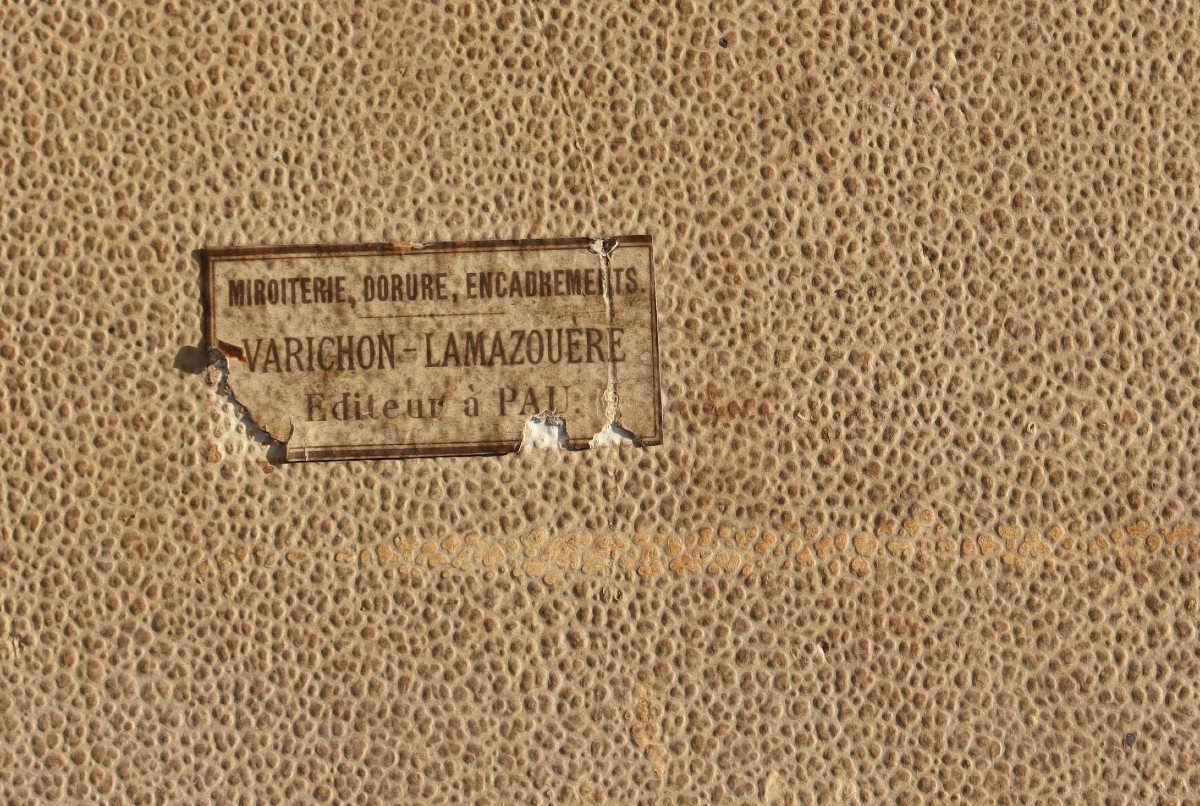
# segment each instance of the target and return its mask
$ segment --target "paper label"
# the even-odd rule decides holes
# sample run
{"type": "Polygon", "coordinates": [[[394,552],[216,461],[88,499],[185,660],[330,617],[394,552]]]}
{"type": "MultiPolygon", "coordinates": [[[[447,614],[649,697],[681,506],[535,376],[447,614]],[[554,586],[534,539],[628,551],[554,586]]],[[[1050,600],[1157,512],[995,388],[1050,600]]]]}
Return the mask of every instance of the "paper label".
{"type": "Polygon", "coordinates": [[[229,388],[258,425],[285,444],[288,461],[509,453],[519,447],[526,423],[535,416],[564,422],[570,448],[583,448],[613,420],[644,445],[660,444],[662,435],[652,248],[649,236],[626,236],[604,241],[562,240],[211,249],[203,251],[207,342],[227,356],[229,388]]]}

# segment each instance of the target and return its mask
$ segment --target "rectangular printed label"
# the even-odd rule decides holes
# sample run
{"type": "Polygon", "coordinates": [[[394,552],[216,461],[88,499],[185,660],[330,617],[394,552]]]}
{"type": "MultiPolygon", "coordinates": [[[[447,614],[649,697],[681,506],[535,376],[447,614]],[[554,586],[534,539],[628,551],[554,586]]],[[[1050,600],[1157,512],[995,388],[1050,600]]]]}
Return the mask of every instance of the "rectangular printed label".
{"type": "Polygon", "coordinates": [[[586,239],[210,249],[202,252],[207,342],[227,356],[229,388],[259,426],[285,444],[288,461],[488,454],[516,451],[531,417],[565,425],[568,448],[582,448],[613,422],[643,445],[661,444],[662,434],[652,247],[649,236],[631,236],[599,241],[586,239]]]}

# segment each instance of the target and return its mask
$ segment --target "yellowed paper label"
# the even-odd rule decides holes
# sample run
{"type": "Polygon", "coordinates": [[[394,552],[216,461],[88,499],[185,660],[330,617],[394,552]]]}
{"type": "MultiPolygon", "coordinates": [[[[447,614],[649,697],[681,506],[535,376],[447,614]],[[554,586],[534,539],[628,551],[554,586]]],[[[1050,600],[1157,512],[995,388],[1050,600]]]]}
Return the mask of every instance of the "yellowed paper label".
{"type": "Polygon", "coordinates": [[[259,426],[285,444],[288,461],[486,454],[517,450],[530,419],[563,426],[567,447],[583,448],[613,423],[643,445],[660,444],[662,435],[652,250],[649,236],[630,236],[601,241],[582,239],[525,241],[210,249],[203,252],[208,343],[227,357],[229,388],[259,426]]]}

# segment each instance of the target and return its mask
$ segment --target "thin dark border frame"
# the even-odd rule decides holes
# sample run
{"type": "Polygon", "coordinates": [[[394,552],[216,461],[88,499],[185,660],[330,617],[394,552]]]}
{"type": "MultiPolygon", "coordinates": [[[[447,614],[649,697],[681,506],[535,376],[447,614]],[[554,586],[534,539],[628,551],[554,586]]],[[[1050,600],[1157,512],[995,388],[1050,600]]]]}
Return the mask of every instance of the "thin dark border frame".
{"type": "MultiPolygon", "coordinates": [[[[435,253],[520,251],[589,247],[597,240],[589,238],[554,238],[550,239],[513,239],[490,241],[447,241],[422,244],[398,242],[355,244],[313,244],[270,246],[242,246],[203,248],[195,253],[201,267],[201,289],[204,338],[208,349],[220,349],[215,334],[216,303],[213,278],[215,261],[231,261],[374,256],[395,257],[435,253]]],[[[400,443],[354,446],[322,446],[285,451],[285,461],[292,462],[481,456],[501,455],[517,451],[521,445],[519,440],[440,443],[400,443]]],[[[648,436],[637,435],[637,444],[648,447],[662,445],[663,431],[655,266],[653,240],[649,234],[622,236],[602,239],[620,244],[644,246],[649,249],[650,299],[654,424],[654,433],[648,436]]],[[[580,450],[589,447],[589,440],[568,439],[567,449],[580,450]]]]}

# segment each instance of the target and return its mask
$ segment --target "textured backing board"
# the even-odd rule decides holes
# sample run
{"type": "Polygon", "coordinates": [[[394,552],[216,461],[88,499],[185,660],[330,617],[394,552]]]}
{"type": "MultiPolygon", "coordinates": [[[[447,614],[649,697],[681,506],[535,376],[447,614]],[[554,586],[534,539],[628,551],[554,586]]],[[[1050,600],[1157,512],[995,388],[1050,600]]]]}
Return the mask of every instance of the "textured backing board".
{"type": "Polygon", "coordinates": [[[615,803],[1184,802],[1200,789],[1197,608],[1200,412],[1197,174],[1200,11],[1193,3],[762,3],[420,4],[324,2],[46,2],[0,7],[0,210],[0,406],[0,794],[8,801],[615,803]],[[359,243],[604,236],[629,231],[655,234],[664,444],[474,458],[278,465],[206,360],[195,250],[211,244],[359,243]]]}

